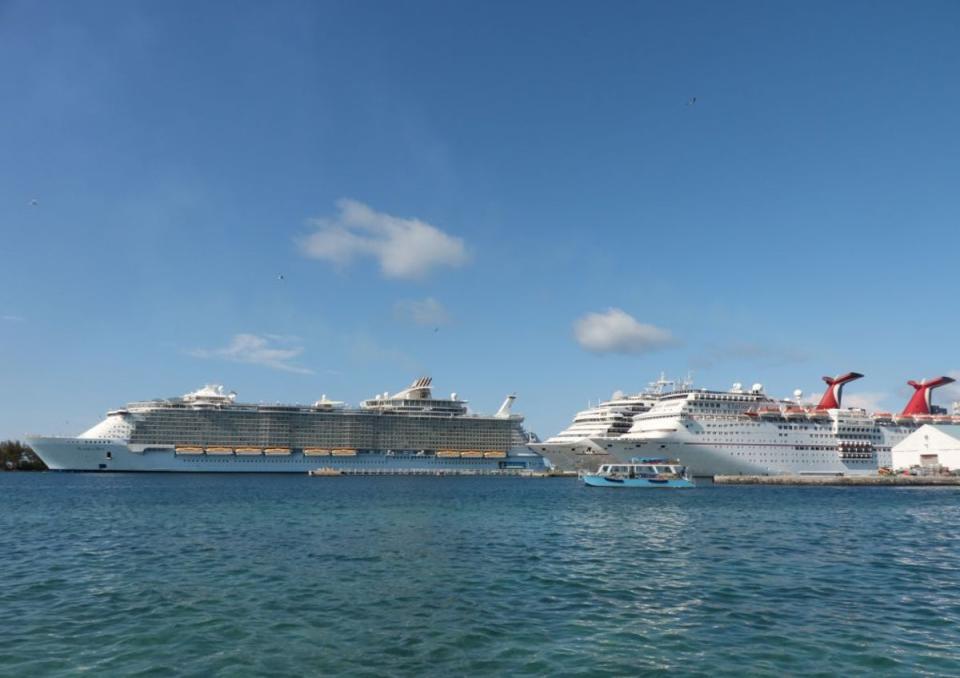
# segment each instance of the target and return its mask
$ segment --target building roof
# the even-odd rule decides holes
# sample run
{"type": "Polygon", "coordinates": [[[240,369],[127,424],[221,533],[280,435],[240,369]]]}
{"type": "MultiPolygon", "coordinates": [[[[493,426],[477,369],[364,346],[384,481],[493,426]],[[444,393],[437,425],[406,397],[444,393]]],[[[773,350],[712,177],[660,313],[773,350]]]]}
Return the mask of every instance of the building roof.
{"type": "Polygon", "coordinates": [[[960,446],[960,425],[946,424],[925,424],[908,435],[899,443],[893,447],[893,452],[917,450],[919,446],[928,446],[927,439],[931,438],[935,441],[939,440],[941,445],[946,444],[952,449],[960,446]],[[955,443],[946,441],[951,438],[955,443]]]}
{"type": "Polygon", "coordinates": [[[926,424],[918,429],[918,431],[925,429],[933,429],[960,440],[960,424],[955,425],[951,424],[950,425],[944,424],[926,424]]]}

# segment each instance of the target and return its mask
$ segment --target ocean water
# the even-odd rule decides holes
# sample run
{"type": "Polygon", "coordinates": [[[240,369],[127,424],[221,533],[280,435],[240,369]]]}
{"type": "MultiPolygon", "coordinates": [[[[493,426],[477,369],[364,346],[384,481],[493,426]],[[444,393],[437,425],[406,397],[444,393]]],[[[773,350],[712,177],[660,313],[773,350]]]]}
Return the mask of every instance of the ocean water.
{"type": "Polygon", "coordinates": [[[572,479],[434,478],[310,478],[303,476],[9,474],[0,474],[0,675],[286,676],[317,675],[628,675],[660,670],[693,675],[960,674],[960,492],[950,488],[847,488],[707,487],[689,491],[589,490],[572,479]]]}

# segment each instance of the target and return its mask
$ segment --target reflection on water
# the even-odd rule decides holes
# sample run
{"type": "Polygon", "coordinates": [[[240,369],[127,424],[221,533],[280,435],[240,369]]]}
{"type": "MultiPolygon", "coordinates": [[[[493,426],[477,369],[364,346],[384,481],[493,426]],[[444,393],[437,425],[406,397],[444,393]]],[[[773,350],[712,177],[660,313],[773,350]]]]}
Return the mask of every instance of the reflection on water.
{"type": "Polygon", "coordinates": [[[723,673],[846,672],[958,673],[960,598],[953,583],[958,553],[958,495],[950,489],[717,487],[687,491],[586,489],[575,481],[465,478],[327,478],[242,476],[0,474],[0,491],[8,508],[0,518],[0,560],[6,583],[0,590],[0,618],[6,641],[0,649],[0,675],[72,675],[81,670],[111,673],[158,672],[230,675],[328,673],[634,673],[654,669],[723,673]]]}

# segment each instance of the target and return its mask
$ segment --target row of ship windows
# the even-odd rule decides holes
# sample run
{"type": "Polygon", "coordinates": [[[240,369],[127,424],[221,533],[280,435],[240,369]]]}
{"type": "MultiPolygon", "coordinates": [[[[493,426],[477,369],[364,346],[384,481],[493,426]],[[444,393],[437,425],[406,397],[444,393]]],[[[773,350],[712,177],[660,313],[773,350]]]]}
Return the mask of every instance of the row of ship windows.
{"type": "MultiPolygon", "coordinates": [[[[773,461],[795,462],[799,459],[810,459],[814,460],[819,459],[829,461],[833,461],[839,459],[835,450],[831,450],[832,454],[810,454],[778,455],[769,455],[746,452],[733,452],[733,456],[744,457],[755,460],[762,457],[762,461],[768,462],[773,461]]],[[[844,461],[873,461],[873,455],[868,455],[861,458],[845,458],[844,461]]]]}
{"type": "Polygon", "coordinates": [[[228,421],[249,421],[268,417],[273,421],[297,426],[317,420],[322,423],[337,419],[341,419],[351,422],[370,421],[388,423],[394,423],[404,420],[420,422],[439,420],[450,421],[455,420],[481,424],[489,422],[502,423],[503,419],[490,416],[466,415],[456,411],[447,410],[417,411],[395,409],[385,412],[368,413],[346,412],[334,410],[313,410],[301,412],[254,411],[250,410],[228,411],[214,409],[208,410],[189,409],[164,412],[154,412],[138,415],[137,420],[185,419],[208,420],[215,418],[228,421]]]}
{"type": "Polygon", "coordinates": [[[724,428],[735,427],[739,430],[748,427],[758,427],[761,425],[757,423],[725,423],[721,424],[707,423],[703,425],[707,427],[718,428],[724,428]]]}
{"type": "Polygon", "coordinates": [[[517,423],[501,420],[497,423],[482,421],[464,421],[447,419],[427,421],[392,420],[382,421],[356,421],[344,420],[289,422],[268,421],[252,419],[239,421],[202,419],[198,420],[179,418],[155,419],[138,423],[134,428],[139,429],[178,427],[210,427],[237,430],[264,429],[264,428],[287,429],[335,430],[339,429],[356,430],[402,430],[427,428],[446,430],[494,430],[505,431],[522,428],[517,423]]]}
{"type": "MultiPolygon", "coordinates": [[[[810,425],[778,425],[777,429],[784,430],[823,431],[831,432],[827,435],[835,435],[832,426],[810,425]]],[[[704,426],[710,428],[735,428],[738,430],[742,430],[748,427],[759,427],[763,425],[759,423],[736,422],[738,423],[705,423],[704,426]]],[[[835,433],[842,434],[846,433],[869,433],[879,437],[877,429],[870,427],[839,427],[835,433]]],[[[907,433],[906,429],[897,428],[895,429],[890,429],[890,432],[897,433],[907,433]]]]}
{"type": "Polygon", "coordinates": [[[282,427],[237,427],[180,424],[167,426],[144,426],[135,428],[135,434],[140,435],[161,434],[169,432],[190,431],[211,431],[220,434],[231,434],[236,435],[262,433],[271,433],[308,432],[312,434],[349,434],[385,435],[406,434],[413,432],[446,435],[482,435],[506,437],[515,434],[522,434],[522,430],[500,429],[479,429],[459,427],[439,427],[435,428],[411,427],[301,427],[294,428],[282,427]]]}
{"type": "Polygon", "coordinates": [[[474,438],[481,436],[489,438],[506,439],[512,436],[506,432],[435,431],[412,430],[408,432],[402,431],[345,431],[277,430],[258,430],[242,431],[207,429],[192,427],[181,427],[183,428],[156,430],[137,430],[133,436],[142,437],[166,435],[188,432],[200,434],[233,436],[234,437],[264,435],[337,436],[389,437],[419,435],[423,437],[430,436],[438,436],[467,438],[474,438]]]}
{"type": "Polygon", "coordinates": [[[501,450],[517,446],[512,444],[499,444],[489,441],[480,441],[474,440],[467,443],[449,443],[449,441],[431,441],[422,445],[415,441],[397,441],[397,444],[354,444],[355,441],[343,442],[325,440],[320,442],[314,441],[301,442],[271,441],[267,444],[260,442],[247,440],[239,443],[218,439],[213,441],[193,438],[172,441],[148,442],[134,441],[130,444],[146,447],[162,447],[167,448],[171,446],[187,447],[264,448],[278,448],[301,449],[311,448],[330,449],[385,450],[431,450],[440,449],[501,450]]]}
{"type": "MultiPolygon", "coordinates": [[[[813,445],[794,445],[793,449],[837,450],[836,444],[832,445],[821,445],[817,446],[813,445]]],[[[766,439],[762,440],[752,439],[748,442],[753,445],[772,445],[783,446],[782,442],[779,442],[773,439],[766,439]]],[[[741,443],[746,442],[742,439],[735,439],[733,440],[726,440],[722,442],[719,441],[715,444],[728,444],[741,443]]],[[[874,445],[874,448],[882,450],[891,448],[887,447],[874,445]]],[[[838,441],[842,443],[844,441],[838,441]]]]}
{"type": "MultiPolygon", "coordinates": [[[[195,456],[183,457],[177,456],[179,460],[188,463],[198,462],[213,463],[226,463],[233,464],[237,462],[248,463],[298,463],[302,464],[309,461],[309,465],[322,465],[323,460],[285,457],[231,457],[227,458],[217,457],[195,456]]],[[[468,465],[479,463],[490,465],[494,463],[503,463],[504,459],[482,459],[472,458],[468,459],[423,457],[416,460],[418,464],[453,464],[468,465]]],[[[338,460],[338,462],[353,465],[390,465],[395,466],[397,462],[384,459],[373,459],[352,458],[348,461],[338,460]]],[[[518,462],[510,461],[514,464],[519,463],[526,465],[526,462],[518,462]]],[[[106,458],[111,459],[111,455],[106,458]]]]}
{"type": "Polygon", "coordinates": [[[419,430],[426,428],[433,430],[460,430],[467,431],[486,430],[504,432],[519,429],[517,425],[495,425],[485,422],[438,421],[431,426],[429,422],[392,421],[388,422],[358,422],[340,421],[291,423],[260,421],[252,420],[241,422],[174,419],[166,421],[152,421],[140,423],[136,426],[136,430],[174,428],[212,428],[236,430],[285,429],[336,430],[340,429],[353,430],[419,430]]]}

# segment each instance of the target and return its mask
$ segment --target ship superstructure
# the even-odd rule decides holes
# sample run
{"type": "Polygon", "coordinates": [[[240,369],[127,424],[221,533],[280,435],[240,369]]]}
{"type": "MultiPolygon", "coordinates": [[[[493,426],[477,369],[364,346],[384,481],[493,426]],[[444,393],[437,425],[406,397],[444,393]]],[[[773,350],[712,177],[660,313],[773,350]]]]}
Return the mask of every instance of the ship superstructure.
{"type": "Polygon", "coordinates": [[[917,390],[901,414],[870,413],[858,408],[842,408],[842,387],[864,375],[852,372],[836,377],[823,377],[828,387],[816,406],[802,405],[800,392],[795,392],[796,400],[770,398],[759,383],[746,390],[737,383],[728,392],[687,388],[662,396],[649,410],[634,417],[633,425],[627,433],[615,438],[596,438],[591,441],[622,462],[637,457],[657,455],[677,458],[699,476],[729,474],[871,474],[891,465],[891,448],[923,423],[960,423],[960,417],[952,417],[930,403],[932,390],[954,381],[948,376],[909,384],[917,390]]]}
{"type": "Polygon", "coordinates": [[[453,394],[448,398],[434,398],[429,377],[422,377],[397,394],[381,393],[355,407],[323,397],[311,405],[264,405],[237,403],[236,394],[212,384],[178,398],[135,402],[107,413],[107,418],[76,438],[29,437],[30,445],[52,470],[134,471],[300,472],[319,467],[379,470],[499,470],[543,468],[543,459],[527,448],[522,416],[510,412],[515,396],[508,396],[496,414],[486,416],[469,413],[467,402],[453,394]]]}
{"type": "MultiPolygon", "coordinates": [[[[671,392],[677,385],[662,375],[657,381],[650,383],[647,389],[640,393],[628,395],[618,392],[609,399],[576,414],[570,426],[545,441],[532,443],[530,448],[548,459],[554,468],[566,471],[584,471],[595,472],[603,464],[617,461],[603,445],[598,444],[595,440],[619,438],[631,429],[635,415],[649,410],[663,394],[671,392]]],[[[682,382],[681,388],[687,388],[687,382],[682,382]]]]}

